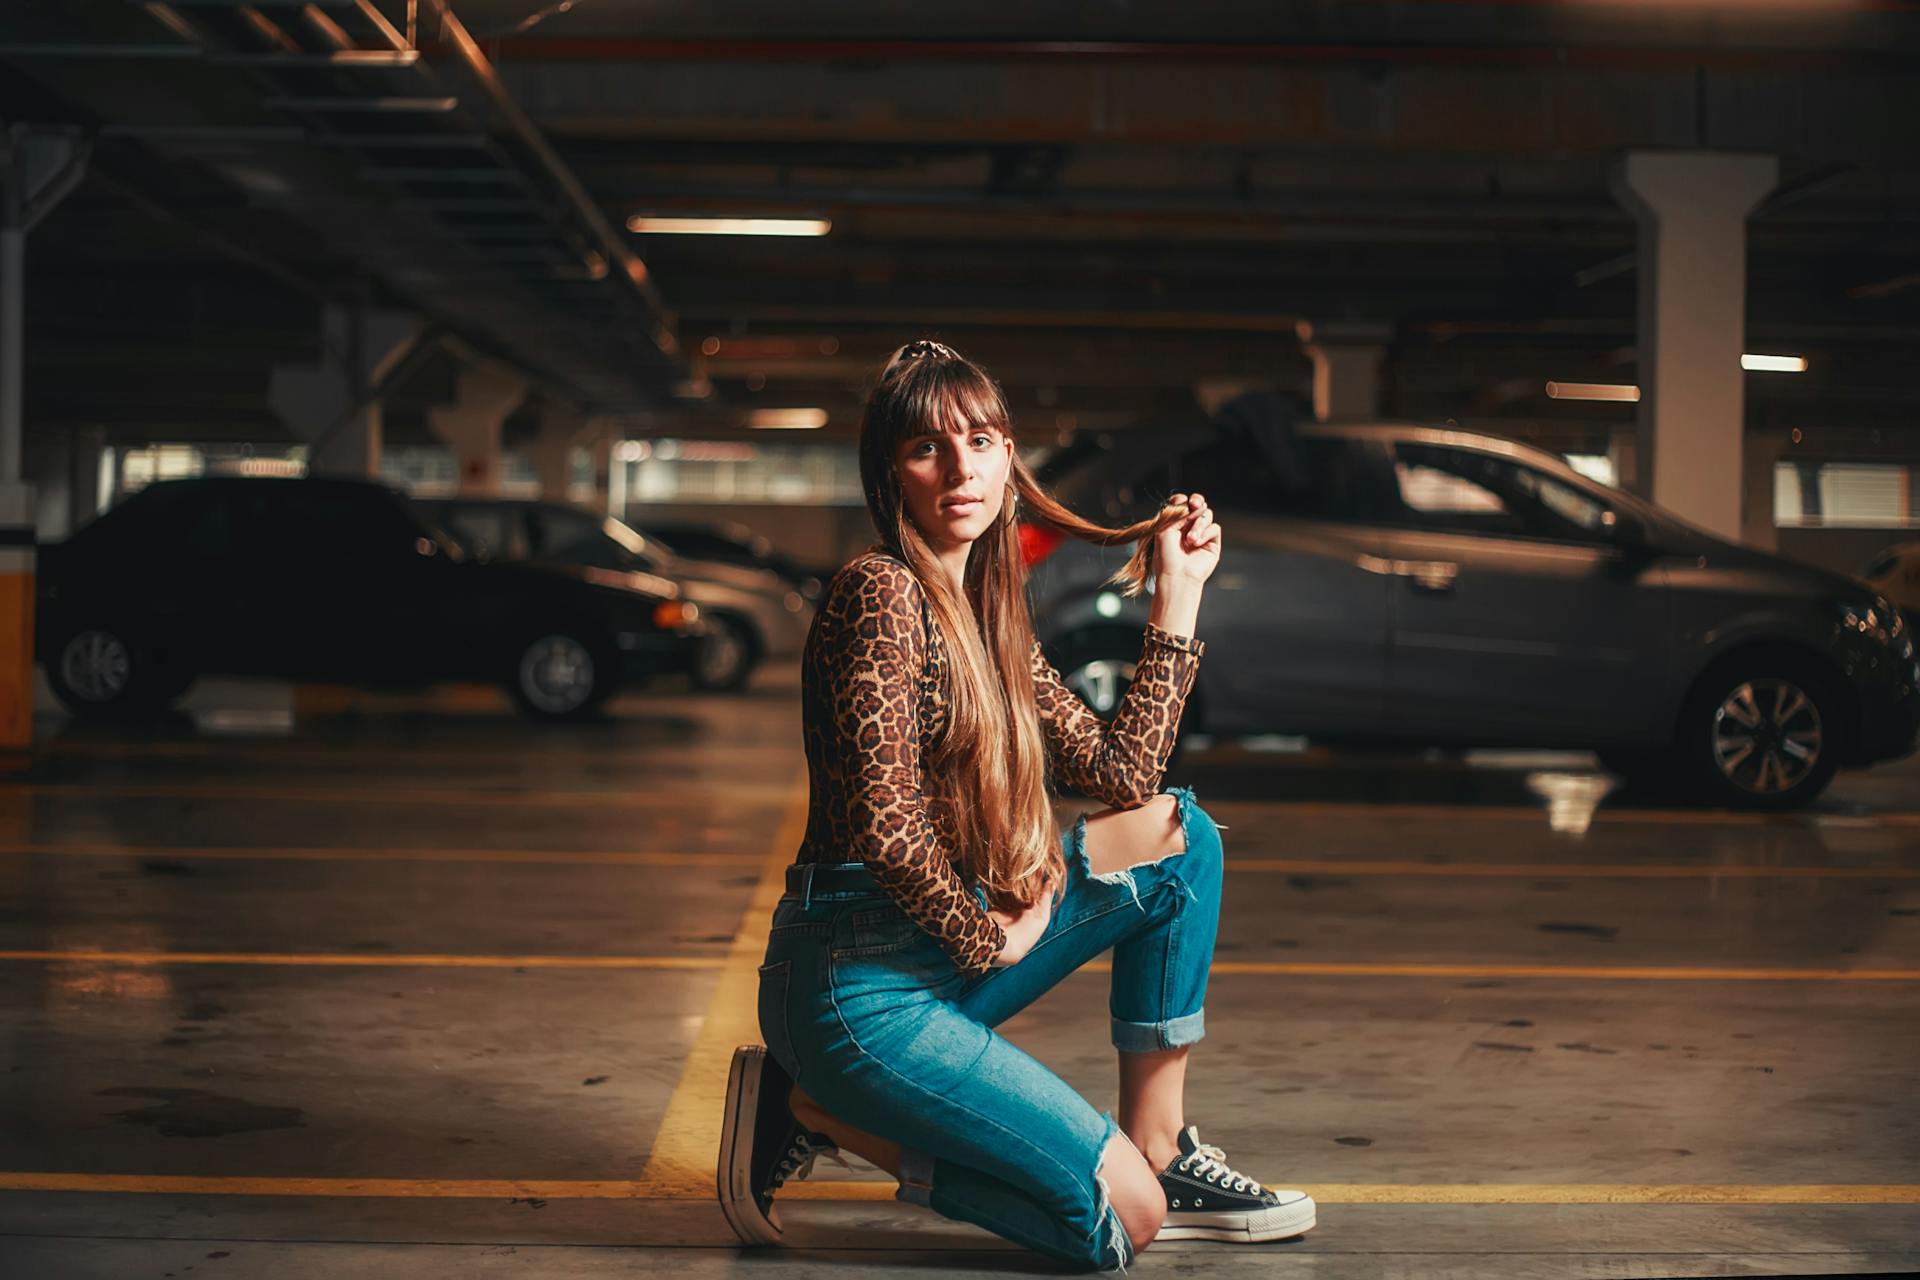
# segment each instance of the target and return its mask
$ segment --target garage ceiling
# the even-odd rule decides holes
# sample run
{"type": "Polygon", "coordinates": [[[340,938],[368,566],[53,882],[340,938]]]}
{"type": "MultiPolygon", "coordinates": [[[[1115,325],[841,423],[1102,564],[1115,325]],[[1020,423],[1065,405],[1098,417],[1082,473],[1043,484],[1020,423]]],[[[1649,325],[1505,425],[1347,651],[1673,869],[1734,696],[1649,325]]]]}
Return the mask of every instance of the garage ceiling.
{"type": "Polygon", "coordinates": [[[98,135],[94,178],[31,239],[29,414],[35,422],[105,422],[123,432],[266,431],[265,374],[275,360],[312,357],[322,300],[407,304],[535,375],[546,396],[624,413],[635,431],[729,434],[754,407],[824,406],[831,434],[849,434],[865,377],[897,341],[931,333],[979,357],[1003,380],[1025,427],[1115,423],[1180,410],[1203,382],[1307,382],[1298,321],[1386,336],[1389,413],[1559,434],[1630,419],[1632,408],[1547,401],[1547,378],[1630,380],[1634,368],[1635,227],[1609,191],[1612,165],[1635,146],[1761,150],[1780,156],[1782,187],[1752,221],[1748,348],[1808,355],[1810,373],[1749,379],[1755,424],[1913,428],[1920,398],[1909,355],[1920,327],[1920,4],[1879,2],[1638,5],[1602,0],[1365,3],[960,5],[455,1],[452,8],[558,165],[522,140],[426,0],[408,39],[407,2],[137,5],[97,0],[10,11],[2,105],[10,121],[73,123],[98,135]],[[372,49],[380,18],[420,55],[418,67],[342,72],[97,49],[195,43],[227,55],[327,49],[327,23],[372,49]],[[832,232],[815,239],[631,235],[626,219],[645,214],[826,217],[832,232]],[[402,123],[313,101],[321,96],[455,99],[453,109],[402,123]],[[420,150],[369,149],[368,135],[434,130],[468,140],[420,150]],[[644,269],[553,279],[625,252],[644,269]],[[252,138],[156,130],[195,122],[260,131],[252,138]],[[83,374],[106,363],[120,373],[105,387],[83,374]],[[569,179],[592,209],[569,207],[569,179]]]}

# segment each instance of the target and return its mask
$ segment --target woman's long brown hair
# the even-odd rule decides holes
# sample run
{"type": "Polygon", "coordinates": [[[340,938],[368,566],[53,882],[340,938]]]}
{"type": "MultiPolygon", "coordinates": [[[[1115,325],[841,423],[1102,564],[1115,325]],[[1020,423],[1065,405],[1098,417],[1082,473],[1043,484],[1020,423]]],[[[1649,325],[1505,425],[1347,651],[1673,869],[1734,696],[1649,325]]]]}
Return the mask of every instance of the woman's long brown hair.
{"type": "Polygon", "coordinates": [[[992,428],[1011,438],[1010,416],[999,386],[982,369],[942,344],[923,340],[902,346],[889,360],[866,401],[858,451],[866,502],[883,545],[915,573],[950,659],[950,724],[925,761],[930,802],[949,811],[963,865],[985,888],[997,908],[1033,902],[1049,874],[1060,869],[1058,835],[1046,789],[1044,742],[1038,716],[1031,660],[1034,640],[1018,528],[1021,519],[1100,545],[1137,544],[1127,564],[1109,580],[1131,597],[1142,592],[1152,571],[1154,534],[1185,515],[1185,504],[1167,504],[1154,517],[1117,529],[1078,517],[1047,493],[1015,452],[1000,516],[971,546],[962,593],[955,593],[932,548],[906,511],[895,460],[900,442],[920,434],[992,428]]]}

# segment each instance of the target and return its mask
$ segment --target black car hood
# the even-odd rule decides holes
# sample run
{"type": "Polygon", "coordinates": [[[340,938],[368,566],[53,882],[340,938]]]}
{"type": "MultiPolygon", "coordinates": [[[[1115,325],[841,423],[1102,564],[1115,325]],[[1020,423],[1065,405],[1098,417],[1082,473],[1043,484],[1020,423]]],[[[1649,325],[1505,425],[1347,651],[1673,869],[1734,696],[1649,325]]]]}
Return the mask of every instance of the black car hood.
{"type": "Polygon", "coordinates": [[[1658,536],[1661,552],[1666,555],[1704,557],[1708,564],[1718,567],[1770,574],[1805,590],[1827,593],[1840,598],[1862,599],[1871,597],[1875,590],[1860,579],[1784,555],[1732,542],[1687,525],[1662,519],[1658,536]]]}

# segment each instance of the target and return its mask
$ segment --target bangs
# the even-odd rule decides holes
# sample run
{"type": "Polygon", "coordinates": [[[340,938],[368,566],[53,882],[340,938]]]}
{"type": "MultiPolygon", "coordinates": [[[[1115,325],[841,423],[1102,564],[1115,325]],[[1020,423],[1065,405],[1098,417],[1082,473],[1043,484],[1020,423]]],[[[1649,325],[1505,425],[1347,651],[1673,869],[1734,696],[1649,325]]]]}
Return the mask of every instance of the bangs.
{"type": "Polygon", "coordinates": [[[921,360],[903,370],[892,389],[893,412],[887,414],[890,439],[895,442],[926,434],[957,434],[983,427],[1010,435],[1008,409],[997,385],[987,375],[967,362],[921,360]]]}

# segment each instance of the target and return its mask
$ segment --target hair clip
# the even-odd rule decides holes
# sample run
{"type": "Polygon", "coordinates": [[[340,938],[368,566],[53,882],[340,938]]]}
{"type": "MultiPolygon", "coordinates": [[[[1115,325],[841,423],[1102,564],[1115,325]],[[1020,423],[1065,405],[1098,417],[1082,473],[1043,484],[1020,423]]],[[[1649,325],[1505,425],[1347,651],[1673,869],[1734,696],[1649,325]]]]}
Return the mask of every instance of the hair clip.
{"type": "Polygon", "coordinates": [[[910,359],[931,356],[958,359],[957,353],[951,348],[934,340],[920,339],[906,344],[902,349],[901,355],[903,359],[910,359]]]}

